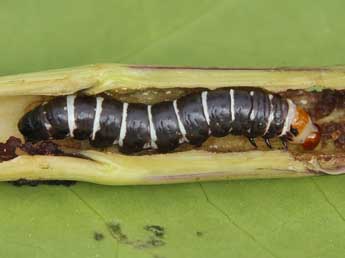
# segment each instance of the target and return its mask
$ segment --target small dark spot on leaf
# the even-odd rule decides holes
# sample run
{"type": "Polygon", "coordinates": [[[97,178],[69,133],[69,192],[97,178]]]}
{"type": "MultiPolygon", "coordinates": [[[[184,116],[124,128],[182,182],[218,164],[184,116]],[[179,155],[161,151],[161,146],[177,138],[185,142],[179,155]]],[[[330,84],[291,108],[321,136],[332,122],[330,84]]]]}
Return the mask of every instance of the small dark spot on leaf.
{"type": "Polygon", "coordinates": [[[159,239],[152,237],[146,242],[149,246],[156,247],[165,245],[165,242],[160,239],[159,239]]]}
{"type": "Polygon", "coordinates": [[[165,233],[165,231],[163,227],[156,225],[148,225],[144,227],[145,230],[150,232],[150,235],[145,239],[138,239],[134,240],[129,238],[126,234],[123,233],[121,226],[121,224],[116,222],[112,222],[107,224],[107,226],[110,232],[112,237],[117,240],[122,244],[125,244],[137,249],[143,249],[154,248],[162,246],[166,244],[162,239],[165,233]]]}
{"type": "Polygon", "coordinates": [[[94,238],[96,241],[100,241],[104,239],[104,235],[102,233],[98,232],[94,232],[94,238]]]}
{"type": "Polygon", "coordinates": [[[139,240],[130,242],[133,246],[134,247],[138,249],[144,249],[157,247],[164,246],[165,244],[165,242],[161,239],[159,239],[153,236],[151,236],[146,240],[139,240]]]}
{"type": "Polygon", "coordinates": [[[164,227],[157,225],[146,225],[144,228],[144,229],[153,233],[154,235],[155,236],[159,238],[163,238],[165,234],[165,230],[164,227]]]}
{"type": "Polygon", "coordinates": [[[205,234],[203,232],[199,231],[197,231],[196,234],[198,237],[201,237],[205,234]]]}
{"type": "Polygon", "coordinates": [[[119,223],[110,223],[107,225],[113,237],[117,239],[118,241],[122,242],[126,242],[128,238],[127,237],[122,231],[121,226],[119,223]]]}

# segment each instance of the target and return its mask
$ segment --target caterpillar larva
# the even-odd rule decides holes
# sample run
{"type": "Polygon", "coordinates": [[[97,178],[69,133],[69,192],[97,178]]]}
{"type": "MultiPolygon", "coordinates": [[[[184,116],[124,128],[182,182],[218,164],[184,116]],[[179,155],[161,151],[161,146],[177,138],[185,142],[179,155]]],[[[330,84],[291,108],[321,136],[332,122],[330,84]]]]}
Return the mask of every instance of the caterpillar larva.
{"type": "Polygon", "coordinates": [[[91,145],[95,147],[106,147],[117,144],[121,152],[129,154],[141,151],[148,148],[157,149],[158,152],[168,152],[173,150],[180,144],[185,142],[194,145],[201,145],[209,136],[222,137],[229,134],[246,136],[255,147],[255,137],[263,137],[270,148],[270,139],[274,137],[280,137],[285,147],[288,141],[298,144],[302,144],[307,149],[314,149],[320,141],[320,133],[318,128],[311,120],[310,116],[303,110],[295,105],[290,99],[286,99],[277,94],[267,92],[259,88],[222,88],[213,90],[207,90],[187,95],[172,101],[165,101],[150,105],[139,103],[124,103],[106,96],[94,96],[76,95],[60,96],[38,106],[24,115],[18,123],[18,128],[27,141],[34,141],[72,137],[79,140],[89,139],[91,145]]]}

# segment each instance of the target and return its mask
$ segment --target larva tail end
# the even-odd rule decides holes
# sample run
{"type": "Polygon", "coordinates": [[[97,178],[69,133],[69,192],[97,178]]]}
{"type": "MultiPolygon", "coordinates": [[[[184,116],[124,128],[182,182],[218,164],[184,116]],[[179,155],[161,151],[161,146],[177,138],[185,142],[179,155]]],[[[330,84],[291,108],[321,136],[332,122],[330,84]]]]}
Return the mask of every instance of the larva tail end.
{"type": "Polygon", "coordinates": [[[47,130],[40,119],[40,107],[38,107],[27,113],[20,119],[17,125],[20,132],[24,137],[26,142],[28,141],[33,143],[37,142],[41,140],[46,140],[50,137],[47,130]]]}

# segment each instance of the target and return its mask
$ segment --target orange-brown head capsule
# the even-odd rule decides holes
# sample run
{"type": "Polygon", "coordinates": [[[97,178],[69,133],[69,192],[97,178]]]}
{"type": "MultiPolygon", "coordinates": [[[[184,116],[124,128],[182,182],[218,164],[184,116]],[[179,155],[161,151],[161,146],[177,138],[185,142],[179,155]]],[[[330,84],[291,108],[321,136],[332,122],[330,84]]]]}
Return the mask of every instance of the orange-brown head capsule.
{"type": "Polygon", "coordinates": [[[293,120],[291,124],[290,133],[292,134],[291,141],[292,143],[301,144],[307,150],[311,150],[315,148],[319,144],[321,136],[320,128],[315,124],[312,121],[309,115],[302,109],[298,107],[296,107],[296,111],[293,120]]]}

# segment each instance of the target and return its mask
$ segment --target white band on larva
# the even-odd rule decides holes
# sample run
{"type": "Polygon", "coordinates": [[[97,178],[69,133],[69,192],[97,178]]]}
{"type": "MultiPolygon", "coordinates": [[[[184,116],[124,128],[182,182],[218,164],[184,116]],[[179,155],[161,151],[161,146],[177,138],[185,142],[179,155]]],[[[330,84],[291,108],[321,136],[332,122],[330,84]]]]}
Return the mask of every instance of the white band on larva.
{"type": "MultiPolygon", "coordinates": [[[[253,121],[255,119],[255,115],[254,108],[252,108],[250,116],[250,120],[253,121]]],[[[250,91],[250,96],[253,97],[254,95],[254,91],[250,91]]]]}
{"type": "Polygon", "coordinates": [[[125,102],[123,104],[122,118],[120,130],[119,138],[118,142],[119,146],[123,147],[123,141],[126,135],[127,119],[127,114],[128,106],[129,104],[125,102]]]}
{"type": "Polygon", "coordinates": [[[270,110],[270,111],[267,124],[264,134],[265,135],[269,130],[271,124],[274,118],[273,108],[272,99],[273,99],[273,95],[271,94],[269,94],[270,110]]]}
{"type": "Polygon", "coordinates": [[[210,125],[210,119],[208,110],[207,97],[208,93],[207,91],[203,91],[201,94],[202,104],[203,110],[207,124],[210,125]]]}
{"type": "Polygon", "coordinates": [[[288,113],[285,121],[284,124],[282,132],[278,137],[286,135],[287,131],[289,131],[291,125],[296,113],[296,107],[294,103],[289,99],[287,99],[288,105],[288,113]]]}
{"type": "Polygon", "coordinates": [[[231,116],[231,120],[232,122],[235,121],[235,105],[234,94],[234,90],[232,89],[230,89],[230,106],[231,116]]]}
{"type": "Polygon", "coordinates": [[[100,118],[102,110],[102,104],[104,99],[101,97],[96,97],[96,105],[94,121],[93,126],[92,135],[91,139],[94,140],[95,138],[96,133],[100,130],[100,118]]]}
{"type": "Polygon", "coordinates": [[[177,105],[177,100],[174,100],[173,103],[174,110],[177,118],[178,124],[179,129],[182,135],[182,139],[181,139],[182,141],[180,142],[189,142],[187,138],[186,137],[186,131],[184,125],[183,125],[179,115],[179,111],[177,105]]]}
{"type": "Polygon", "coordinates": [[[149,122],[150,132],[150,136],[151,142],[150,147],[156,149],[158,148],[157,143],[156,145],[157,137],[156,132],[154,126],[152,118],[152,114],[151,110],[152,106],[150,105],[148,105],[147,108],[149,122]]]}
{"type": "Polygon", "coordinates": [[[68,125],[69,129],[69,133],[70,137],[74,137],[73,131],[77,128],[75,121],[75,116],[74,111],[75,109],[74,104],[76,96],[74,95],[68,95],[66,98],[67,107],[68,125]]]}

